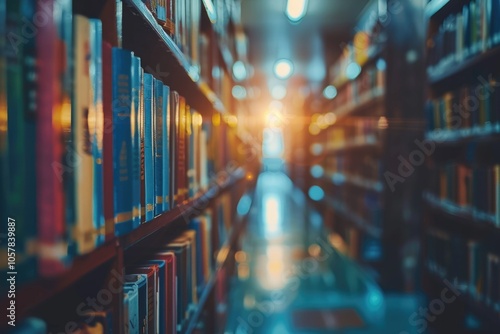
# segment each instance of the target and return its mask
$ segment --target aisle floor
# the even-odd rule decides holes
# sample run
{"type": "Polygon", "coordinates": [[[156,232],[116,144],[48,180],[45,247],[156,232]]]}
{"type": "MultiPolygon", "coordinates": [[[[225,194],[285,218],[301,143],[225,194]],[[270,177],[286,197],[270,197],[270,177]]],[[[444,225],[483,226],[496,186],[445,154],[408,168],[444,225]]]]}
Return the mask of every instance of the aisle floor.
{"type": "Polygon", "coordinates": [[[425,304],[423,300],[413,295],[385,295],[371,277],[355,263],[331,246],[322,222],[322,217],[308,205],[304,194],[294,186],[286,174],[277,172],[264,172],[259,176],[247,228],[242,239],[242,250],[237,255],[237,275],[232,279],[229,300],[226,334],[261,334],[310,333],[344,333],[349,334],[362,333],[399,334],[422,333],[421,329],[410,325],[409,317],[425,304]]]}

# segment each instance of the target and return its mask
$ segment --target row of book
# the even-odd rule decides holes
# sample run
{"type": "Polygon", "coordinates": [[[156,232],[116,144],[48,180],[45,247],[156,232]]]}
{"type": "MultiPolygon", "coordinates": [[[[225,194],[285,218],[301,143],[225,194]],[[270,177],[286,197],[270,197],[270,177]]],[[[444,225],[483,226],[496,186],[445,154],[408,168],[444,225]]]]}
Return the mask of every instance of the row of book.
{"type": "Polygon", "coordinates": [[[464,85],[453,91],[448,92],[437,98],[431,100],[427,102],[426,109],[427,129],[429,132],[438,131],[443,135],[447,133],[459,135],[477,135],[500,131],[500,81],[497,77],[489,75],[489,78],[483,78],[480,83],[464,85]]]}
{"type": "Polygon", "coordinates": [[[379,122],[379,119],[371,117],[364,118],[357,118],[352,121],[342,126],[338,126],[331,129],[327,135],[327,149],[335,149],[351,145],[356,146],[354,145],[373,144],[379,142],[384,133],[383,128],[379,122]]]}
{"type": "MultiPolygon", "coordinates": [[[[125,267],[125,274],[122,281],[123,304],[124,316],[120,321],[123,333],[128,334],[146,334],[150,333],[167,334],[175,334],[184,331],[186,323],[191,317],[198,306],[198,302],[207,284],[214,272],[213,262],[211,258],[212,250],[211,240],[212,216],[209,210],[197,218],[190,221],[187,229],[174,239],[163,244],[147,249],[145,259],[125,267]]],[[[109,309],[97,312],[83,312],[70,333],[79,334],[85,333],[102,334],[113,334],[113,317],[118,316],[109,309]]],[[[59,330],[60,324],[46,324],[43,320],[31,321],[27,319],[29,330],[12,333],[35,333],[38,327],[39,333],[47,333],[47,330],[59,330]]]]}
{"type": "MultiPolygon", "coordinates": [[[[71,1],[59,0],[0,1],[0,11],[7,17],[6,36],[22,36],[26,19],[32,20],[42,11],[47,17],[47,23],[38,28],[38,33],[22,43],[4,43],[0,60],[3,79],[0,103],[1,134],[0,157],[0,204],[2,213],[16,220],[17,251],[20,259],[40,258],[39,271],[41,275],[54,275],[64,270],[73,255],[87,253],[107,239],[125,234],[175,206],[208,185],[207,128],[200,114],[190,108],[182,96],[142,69],[140,60],[130,51],[113,47],[102,41],[102,23],[98,20],[72,14],[71,1]]],[[[24,273],[34,272],[30,261],[30,266],[24,273]]]]}
{"type": "Polygon", "coordinates": [[[457,207],[469,212],[478,219],[485,220],[500,228],[500,165],[488,166],[469,166],[464,164],[454,163],[433,167],[430,171],[428,189],[431,195],[438,199],[445,205],[451,206],[449,208],[457,207]]]}
{"type": "Polygon", "coordinates": [[[155,333],[173,334],[181,331],[186,320],[188,320],[196,309],[198,301],[212,273],[211,256],[211,223],[203,215],[202,218],[190,222],[191,229],[186,231],[173,240],[153,251],[154,254],[145,261],[126,267],[124,298],[125,319],[123,319],[126,334],[155,333]]]}
{"type": "Polygon", "coordinates": [[[471,296],[476,300],[489,307],[496,313],[500,312],[500,256],[495,252],[490,249],[481,241],[449,233],[445,231],[437,229],[429,229],[426,234],[427,251],[425,260],[427,269],[433,274],[441,278],[447,279],[454,284],[456,288],[471,296]]]}
{"type": "Polygon", "coordinates": [[[449,14],[440,25],[436,33],[431,37],[428,58],[429,71],[434,71],[452,64],[460,62],[467,58],[476,55],[500,44],[500,23],[498,19],[500,12],[500,1],[496,0],[473,0],[464,4],[460,11],[449,14]]]}
{"type": "Polygon", "coordinates": [[[385,75],[386,77],[385,62],[382,58],[378,60],[377,65],[369,66],[363,69],[360,75],[354,80],[339,90],[338,95],[333,99],[332,106],[333,110],[336,111],[347,105],[357,105],[381,94],[385,86],[385,75]]]}
{"type": "Polygon", "coordinates": [[[142,0],[153,15],[157,21],[170,36],[181,50],[188,58],[194,66],[199,66],[200,62],[199,43],[202,3],[201,1],[179,0],[142,0]]]}

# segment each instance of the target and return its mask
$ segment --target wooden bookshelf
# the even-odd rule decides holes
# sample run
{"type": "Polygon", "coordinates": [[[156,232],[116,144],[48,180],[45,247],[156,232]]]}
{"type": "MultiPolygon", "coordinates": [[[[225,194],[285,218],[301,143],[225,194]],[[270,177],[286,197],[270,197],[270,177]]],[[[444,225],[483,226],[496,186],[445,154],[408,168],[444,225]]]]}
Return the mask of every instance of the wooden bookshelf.
{"type": "Polygon", "coordinates": [[[148,242],[149,238],[153,237],[168,228],[183,220],[185,224],[192,217],[200,213],[215,199],[243,179],[246,173],[241,167],[220,183],[213,185],[207,190],[199,194],[194,198],[179,205],[171,210],[156,217],[151,221],[141,225],[130,233],[120,238],[120,244],[125,250],[129,250],[148,242]]]}
{"type": "Polygon", "coordinates": [[[226,108],[215,93],[201,80],[198,68],[192,65],[188,59],[173,40],[159,24],[144,3],[140,0],[123,0],[123,18],[124,26],[123,47],[133,51],[144,60],[151,70],[159,72],[162,80],[173,89],[177,90],[185,97],[187,102],[198,111],[205,115],[209,115],[213,110],[224,113],[226,108]],[[151,45],[155,45],[155,49],[151,51],[151,45]],[[129,32],[125,29],[135,29],[129,32]]]}
{"type": "Polygon", "coordinates": [[[346,117],[355,115],[365,110],[372,109],[379,105],[383,105],[385,94],[383,89],[378,89],[376,88],[361,95],[356,102],[350,103],[343,106],[334,112],[337,118],[337,122],[346,117]]]}
{"type": "Polygon", "coordinates": [[[462,61],[456,61],[428,72],[428,79],[430,84],[434,86],[446,85],[461,76],[466,75],[476,75],[479,68],[483,68],[493,66],[498,66],[498,59],[500,56],[500,47],[498,46],[481,53],[473,56],[472,57],[462,61]]]}
{"type": "Polygon", "coordinates": [[[327,148],[326,152],[328,156],[329,155],[338,154],[345,152],[351,152],[356,151],[356,152],[368,150],[373,151],[380,151],[382,148],[382,143],[378,142],[373,138],[372,139],[368,138],[371,140],[359,140],[351,141],[339,146],[327,148]]]}
{"type": "MultiPolygon", "coordinates": [[[[425,134],[424,138],[435,145],[436,152],[431,154],[427,166],[433,177],[422,197],[424,205],[424,263],[438,263],[450,275],[457,275],[472,286],[478,286],[485,298],[499,298],[488,287],[489,283],[497,284],[495,276],[496,264],[489,258],[499,256],[500,229],[497,225],[495,199],[496,191],[489,188],[497,183],[496,176],[486,176],[486,180],[482,180],[483,173],[488,175],[500,161],[500,156],[497,152],[500,141],[500,130],[494,119],[498,111],[494,105],[495,92],[484,98],[481,107],[473,111],[478,118],[471,118],[468,123],[456,129],[446,123],[433,122],[431,117],[446,115],[450,109],[440,110],[433,108],[425,111],[429,127],[436,127],[425,134]],[[459,256],[463,259],[461,264],[448,260],[459,256]],[[459,167],[464,169],[468,176],[458,175],[459,167]],[[478,194],[485,194],[478,205],[478,194]],[[443,252],[447,253],[447,258],[442,260],[443,252]]],[[[458,104],[464,107],[464,100],[459,96],[464,88],[483,86],[491,78],[496,78],[500,73],[498,59],[500,55],[500,46],[490,45],[489,40],[492,36],[488,29],[488,35],[481,35],[471,42],[475,52],[480,44],[489,48],[462,59],[446,57],[468,48],[467,42],[442,49],[434,49],[431,43],[427,45],[429,62],[438,65],[427,69],[427,100],[437,103],[444,102],[447,94],[454,101],[453,109],[458,104]]],[[[465,314],[469,312],[476,316],[486,333],[498,329],[500,316],[490,307],[464,290],[459,299],[462,307],[453,307],[447,325],[465,327],[465,314]]],[[[432,0],[426,8],[429,41],[444,40],[443,28],[448,18],[461,12],[462,7],[470,5],[468,1],[448,0],[432,0]]],[[[431,270],[428,264],[423,271],[424,290],[431,299],[438,296],[443,287],[443,278],[431,270]]],[[[448,38],[460,36],[477,27],[463,25],[463,32],[458,32],[456,27],[450,30],[448,38]]],[[[467,96],[474,96],[468,89],[467,96]]],[[[454,277],[446,277],[451,283],[454,277]]],[[[483,23],[479,19],[476,24],[483,23]]]]}

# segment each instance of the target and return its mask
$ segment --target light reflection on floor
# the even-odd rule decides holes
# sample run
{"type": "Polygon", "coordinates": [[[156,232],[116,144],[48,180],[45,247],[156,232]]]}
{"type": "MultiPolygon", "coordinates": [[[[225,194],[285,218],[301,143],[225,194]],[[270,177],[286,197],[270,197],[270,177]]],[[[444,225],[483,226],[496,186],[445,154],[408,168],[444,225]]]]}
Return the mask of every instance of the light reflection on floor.
{"type": "Polygon", "coordinates": [[[418,308],[417,304],[401,299],[384,296],[378,286],[355,264],[332,247],[327,234],[322,227],[321,216],[307,207],[304,194],[294,187],[290,179],[285,174],[277,172],[264,172],[259,177],[248,226],[242,241],[242,249],[237,255],[237,274],[231,282],[228,322],[226,333],[244,334],[325,333],[391,333],[398,334],[403,331],[415,333],[414,329],[409,328],[407,317],[418,308]],[[311,324],[301,326],[300,312],[314,310],[327,328],[309,328],[311,324]],[[336,310],[350,310],[362,319],[360,323],[355,321],[340,331],[336,331],[332,328],[341,326],[348,316],[337,318],[331,312],[336,310]],[[392,304],[400,314],[395,316],[392,304]],[[388,319],[388,301],[391,307],[388,319]]]}

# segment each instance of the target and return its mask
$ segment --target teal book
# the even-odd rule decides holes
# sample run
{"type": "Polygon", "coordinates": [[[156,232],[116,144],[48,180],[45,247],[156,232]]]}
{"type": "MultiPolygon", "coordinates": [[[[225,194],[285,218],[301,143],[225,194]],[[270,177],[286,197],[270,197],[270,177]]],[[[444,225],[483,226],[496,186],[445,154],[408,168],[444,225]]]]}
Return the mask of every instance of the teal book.
{"type": "Polygon", "coordinates": [[[137,57],[133,57],[132,66],[132,112],[131,119],[132,155],[132,178],[133,218],[132,228],[135,229],[140,225],[141,221],[141,152],[140,127],[140,100],[141,78],[141,60],[137,57]]]}
{"type": "Polygon", "coordinates": [[[154,145],[155,167],[155,178],[154,182],[155,196],[155,215],[160,215],[163,211],[163,201],[164,197],[163,192],[163,120],[164,122],[163,113],[163,84],[160,80],[154,79],[154,92],[155,108],[153,144],[154,145]]]}
{"type": "Polygon", "coordinates": [[[132,107],[131,102],[132,95],[131,86],[132,53],[128,51],[118,48],[113,48],[112,52],[113,60],[113,85],[112,89],[113,103],[113,148],[114,170],[114,192],[115,226],[115,235],[120,236],[125,234],[132,230],[133,206],[133,199],[132,194],[133,190],[132,177],[132,160],[131,111],[132,107]]]}
{"type": "MultiPolygon", "coordinates": [[[[31,19],[36,11],[35,4],[28,1],[14,1],[0,2],[3,19],[1,23],[4,34],[1,38],[7,37],[7,41],[3,44],[0,65],[3,75],[1,84],[3,88],[0,93],[0,154],[1,164],[0,168],[1,176],[0,181],[3,195],[2,204],[6,207],[1,211],[3,222],[1,232],[8,238],[7,223],[9,218],[15,220],[16,231],[15,236],[16,240],[5,239],[1,247],[7,247],[7,242],[12,241],[16,242],[18,280],[24,282],[36,276],[36,259],[34,246],[37,232],[36,199],[36,177],[33,171],[36,161],[36,142],[35,138],[36,120],[36,87],[32,79],[35,72],[36,44],[34,39],[30,39],[27,43],[17,44],[9,42],[12,34],[21,35],[22,19],[31,19]]],[[[0,250],[7,254],[7,248],[0,250]]],[[[8,268],[0,268],[2,272],[8,268]]]]}
{"type": "Polygon", "coordinates": [[[139,315],[139,306],[138,291],[138,287],[135,283],[128,284],[130,283],[125,283],[124,288],[124,293],[127,294],[128,300],[127,306],[128,306],[128,320],[125,324],[125,333],[134,334],[140,334],[139,315]]]}
{"type": "Polygon", "coordinates": [[[91,89],[91,108],[94,112],[95,122],[95,127],[92,138],[92,149],[94,172],[93,197],[93,221],[97,230],[97,245],[102,244],[105,240],[105,227],[104,204],[103,191],[104,193],[104,184],[103,177],[104,173],[103,166],[103,147],[104,125],[103,98],[103,67],[102,44],[103,40],[102,35],[102,22],[98,19],[90,19],[90,36],[91,56],[90,67],[91,89]]]}
{"type": "Polygon", "coordinates": [[[144,334],[148,334],[148,296],[147,275],[141,274],[132,274],[125,276],[125,285],[133,284],[137,286],[138,292],[138,315],[139,329],[139,333],[144,334]]]}
{"type": "Polygon", "coordinates": [[[145,191],[145,204],[146,208],[145,217],[146,222],[152,220],[154,217],[154,205],[155,201],[154,197],[155,193],[154,184],[155,183],[154,176],[155,167],[154,166],[155,161],[154,157],[153,138],[154,103],[153,102],[153,76],[146,72],[144,75],[144,152],[145,191]]]}
{"type": "Polygon", "coordinates": [[[170,140],[170,89],[167,85],[163,85],[163,93],[162,120],[163,118],[162,127],[162,131],[163,135],[162,140],[163,141],[162,146],[163,151],[162,155],[163,159],[162,179],[163,193],[164,198],[163,203],[163,212],[168,211],[170,208],[170,168],[170,154],[169,150],[170,140]]]}

